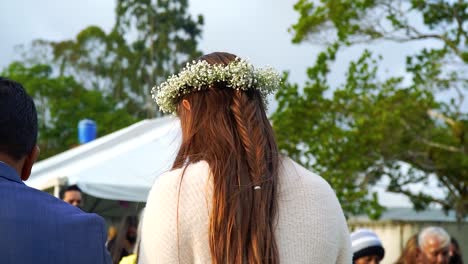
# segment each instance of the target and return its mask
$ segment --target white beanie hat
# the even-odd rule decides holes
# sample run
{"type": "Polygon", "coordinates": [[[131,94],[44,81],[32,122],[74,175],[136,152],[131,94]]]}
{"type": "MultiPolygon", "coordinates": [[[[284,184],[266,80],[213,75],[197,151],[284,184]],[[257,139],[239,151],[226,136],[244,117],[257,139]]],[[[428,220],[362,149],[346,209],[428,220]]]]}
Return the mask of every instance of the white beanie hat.
{"type": "Polygon", "coordinates": [[[385,252],[380,239],[376,234],[376,233],[371,230],[367,229],[359,229],[349,235],[351,236],[351,241],[353,256],[353,261],[361,257],[365,256],[378,255],[382,259],[383,259],[385,252]]]}

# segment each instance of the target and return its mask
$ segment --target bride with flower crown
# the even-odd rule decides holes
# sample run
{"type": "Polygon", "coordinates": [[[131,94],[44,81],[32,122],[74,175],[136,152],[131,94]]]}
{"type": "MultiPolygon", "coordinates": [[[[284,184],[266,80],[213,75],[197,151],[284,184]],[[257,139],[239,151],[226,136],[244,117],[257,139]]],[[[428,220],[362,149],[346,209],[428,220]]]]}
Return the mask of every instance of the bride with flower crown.
{"type": "Polygon", "coordinates": [[[153,90],[153,96],[162,111],[176,114],[180,119],[182,130],[182,143],[171,171],[160,176],[154,184],[149,195],[142,224],[142,234],[138,262],[143,264],[162,263],[213,263],[217,264],[234,263],[272,264],[281,263],[351,263],[350,241],[346,222],[340,205],[332,189],[326,181],[279,153],[272,128],[265,112],[267,95],[273,93],[280,85],[279,75],[271,68],[255,68],[247,61],[228,53],[217,52],[203,56],[188,65],[178,74],[173,76],[153,90]]]}

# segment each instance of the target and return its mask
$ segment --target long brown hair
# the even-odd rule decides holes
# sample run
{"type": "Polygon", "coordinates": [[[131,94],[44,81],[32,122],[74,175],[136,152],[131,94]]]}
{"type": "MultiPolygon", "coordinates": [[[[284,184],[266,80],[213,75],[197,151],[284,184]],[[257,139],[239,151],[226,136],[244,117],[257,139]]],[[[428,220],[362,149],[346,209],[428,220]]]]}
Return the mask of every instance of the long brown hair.
{"type": "MultiPolygon", "coordinates": [[[[209,164],[213,186],[213,196],[209,227],[209,243],[213,264],[237,263],[251,263],[255,264],[266,263],[275,264],[279,263],[278,251],[274,233],[277,208],[276,199],[278,175],[278,152],[272,129],[266,114],[261,94],[256,90],[240,91],[227,87],[222,83],[216,83],[204,91],[190,93],[182,98],[178,108],[182,129],[182,144],[172,168],[180,168],[188,164],[204,160],[209,164]],[[183,98],[190,103],[190,109],[183,108],[182,103],[183,98]]],[[[237,56],[227,53],[218,52],[202,56],[199,60],[204,60],[210,64],[226,65],[235,60],[237,56]]]]}
{"type": "Polygon", "coordinates": [[[409,238],[401,255],[395,264],[417,264],[418,262],[419,247],[418,246],[418,236],[419,235],[415,234],[409,238]]]}

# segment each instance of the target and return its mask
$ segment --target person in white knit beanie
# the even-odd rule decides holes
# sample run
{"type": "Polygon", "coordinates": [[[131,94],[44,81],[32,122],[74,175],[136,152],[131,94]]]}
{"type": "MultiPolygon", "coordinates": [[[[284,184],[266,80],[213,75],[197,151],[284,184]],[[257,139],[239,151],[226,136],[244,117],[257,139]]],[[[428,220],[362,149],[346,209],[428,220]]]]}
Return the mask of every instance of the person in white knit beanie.
{"type": "Polygon", "coordinates": [[[351,241],[353,256],[353,264],[378,264],[384,258],[385,252],[381,241],[375,232],[371,230],[367,229],[359,229],[351,233],[351,241]]]}

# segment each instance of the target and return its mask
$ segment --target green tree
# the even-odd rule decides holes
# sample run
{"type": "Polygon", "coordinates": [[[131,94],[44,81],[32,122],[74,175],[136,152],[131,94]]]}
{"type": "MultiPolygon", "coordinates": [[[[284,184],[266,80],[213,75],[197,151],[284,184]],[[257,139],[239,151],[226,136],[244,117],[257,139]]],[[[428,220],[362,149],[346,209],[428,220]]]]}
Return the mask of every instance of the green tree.
{"type": "Polygon", "coordinates": [[[292,28],[294,42],[314,41],[326,45],[326,50],[319,55],[314,66],[307,70],[309,79],[301,90],[297,85],[286,82],[277,96],[279,106],[273,117],[273,124],[278,136],[281,149],[306,166],[319,172],[333,185],[348,215],[367,212],[371,217],[378,217],[382,209],[375,193],[370,193],[368,188],[385,176],[389,179],[387,190],[408,195],[416,209],[422,209],[433,203],[439,204],[445,209],[455,209],[459,220],[468,215],[468,114],[463,105],[468,85],[467,71],[468,59],[468,3],[464,1],[382,0],[323,0],[319,1],[299,0],[294,7],[301,17],[292,28]],[[332,87],[329,80],[330,65],[339,60],[337,51],[345,47],[379,40],[394,41],[403,43],[429,39],[439,43],[432,48],[426,48],[406,59],[407,76],[398,76],[384,80],[378,76],[379,62],[369,51],[365,51],[358,60],[351,62],[343,84],[332,87]],[[446,197],[440,199],[432,195],[431,191],[413,192],[407,185],[414,183],[427,183],[431,177],[436,178],[446,197]],[[456,95],[450,100],[441,100],[437,95],[441,92],[456,95]],[[409,76],[410,81],[402,81],[409,76]]]}
{"type": "Polygon", "coordinates": [[[35,101],[38,114],[39,132],[39,136],[38,143],[41,149],[40,160],[64,151],[78,145],[78,137],[77,128],[79,120],[86,118],[94,119],[97,123],[98,131],[98,135],[105,135],[135,122],[135,118],[129,114],[126,110],[121,107],[117,107],[117,102],[109,96],[103,95],[100,91],[90,90],[85,88],[71,77],[59,76],[61,77],[52,77],[52,67],[48,65],[35,65],[28,67],[23,64],[18,62],[13,62],[1,74],[1,75],[19,82],[22,84],[35,101]]]}
{"type": "MultiPolygon", "coordinates": [[[[201,15],[194,19],[188,13],[188,0],[118,0],[116,8],[116,21],[109,34],[97,26],[90,26],[82,30],[75,39],[55,42],[43,40],[35,42],[36,49],[51,50],[52,58],[45,64],[52,64],[57,69],[60,76],[72,76],[87,89],[101,91],[104,95],[109,96],[116,100],[130,113],[137,118],[143,118],[154,117],[157,113],[156,105],[152,102],[150,91],[152,87],[159,83],[169,75],[177,71],[182,63],[202,55],[197,49],[197,42],[201,35],[201,27],[204,19],[201,15]]],[[[44,63],[42,56],[38,61],[44,63]]],[[[28,52],[26,56],[32,55],[28,52]]]]}

